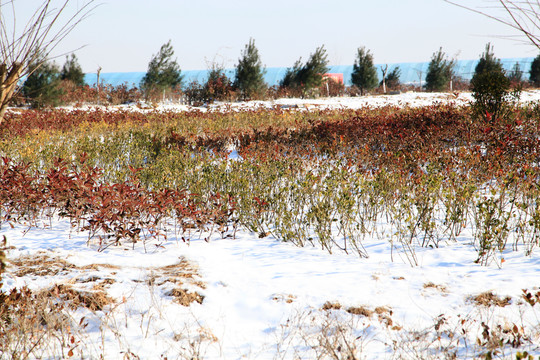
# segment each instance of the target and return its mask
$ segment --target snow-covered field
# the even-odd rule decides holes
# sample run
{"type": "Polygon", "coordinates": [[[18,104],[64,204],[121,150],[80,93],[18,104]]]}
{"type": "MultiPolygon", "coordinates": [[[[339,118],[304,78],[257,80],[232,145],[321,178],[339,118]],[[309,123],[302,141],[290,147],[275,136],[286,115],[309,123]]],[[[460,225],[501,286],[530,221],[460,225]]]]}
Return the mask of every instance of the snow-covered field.
{"type": "MultiPolygon", "coordinates": [[[[69,336],[73,358],[134,359],[318,359],[425,359],[453,358],[479,358],[489,350],[495,350],[492,357],[514,359],[518,350],[540,355],[540,304],[532,306],[523,300],[523,288],[535,293],[540,290],[540,254],[537,249],[528,257],[521,251],[505,251],[502,267],[496,265],[484,266],[474,263],[477,255],[472,246],[470,232],[464,231],[458,242],[445,244],[437,249],[417,248],[418,266],[412,267],[402,254],[392,251],[389,243],[375,239],[363,241],[370,257],[365,259],[339,252],[332,254],[317,248],[301,248],[241,230],[234,239],[215,236],[208,241],[194,239],[189,244],[171,237],[141,244],[110,247],[98,252],[98,244],[87,242],[88,233],[75,231],[67,220],[43,221],[34,226],[1,224],[0,236],[7,239],[8,268],[3,277],[3,291],[24,286],[36,291],[56,287],[55,293],[61,297],[65,289],[91,294],[100,293],[102,302],[91,308],[83,306],[69,312],[74,324],[69,336]]],[[[275,106],[323,107],[402,106],[423,106],[438,102],[467,103],[471,94],[424,94],[406,93],[398,95],[312,100],[288,99],[230,105],[234,107],[275,106]]],[[[61,346],[52,341],[42,358],[62,358],[61,346]]],[[[522,94],[522,101],[540,100],[540,91],[522,94]]]]}
{"type": "MultiPolygon", "coordinates": [[[[405,92],[392,95],[372,95],[357,97],[341,97],[310,99],[288,98],[278,99],[270,101],[256,101],[229,103],[223,103],[219,102],[201,107],[196,107],[198,109],[205,110],[251,109],[260,107],[265,108],[270,108],[279,107],[287,109],[337,109],[343,108],[356,109],[367,107],[381,107],[386,106],[409,107],[415,107],[428,106],[436,104],[446,104],[450,103],[458,105],[467,105],[473,100],[471,92],[437,93],[429,93],[405,92]]],[[[140,111],[141,110],[187,110],[195,108],[187,105],[180,105],[176,103],[165,102],[154,106],[147,104],[135,104],[116,106],[115,108],[120,109],[140,111]]],[[[520,103],[525,104],[540,101],[540,90],[529,90],[527,91],[522,91],[520,97],[520,103]]]]}

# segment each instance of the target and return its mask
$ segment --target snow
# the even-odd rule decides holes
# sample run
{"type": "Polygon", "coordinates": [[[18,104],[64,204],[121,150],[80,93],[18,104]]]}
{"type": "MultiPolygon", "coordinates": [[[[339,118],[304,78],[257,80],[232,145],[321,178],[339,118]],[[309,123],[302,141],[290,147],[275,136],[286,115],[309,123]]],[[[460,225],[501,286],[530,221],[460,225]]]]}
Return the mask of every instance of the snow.
{"type": "MultiPolygon", "coordinates": [[[[384,95],[370,95],[354,97],[323,97],[315,99],[285,98],[263,101],[256,100],[243,102],[216,102],[199,106],[193,106],[169,101],[165,101],[158,104],[132,103],[112,106],[80,105],[75,109],[82,110],[92,110],[98,108],[106,109],[112,111],[140,111],[145,112],[156,111],[188,111],[192,110],[207,111],[225,111],[234,110],[239,111],[248,109],[265,108],[278,108],[294,110],[337,109],[345,108],[349,109],[372,108],[389,106],[402,107],[420,107],[438,104],[453,104],[458,106],[470,104],[473,100],[472,94],[468,92],[439,93],[435,92],[412,92],[407,92],[384,95]]],[[[519,100],[521,104],[528,104],[540,101],[540,89],[522,90],[519,100]]],[[[63,106],[62,109],[73,110],[74,106],[63,106]]],[[[12,108],[11,111],[19,111],[12,108]]]]}
{"type": "MultiPolygon", "coordinates": [[[[411,330],[430,328],[441,314],[454,321],[461,317],[484,321],[498,319],[504,323],[531,322],[530,326],[538,328],[538,313],[527,304],[518,305],[521,291],[538,285],[538,268],[540,257],[536,251],[528,258],[520,251],[506,253],[503,267],[478,265],[473,262],[476,254],[466,239],[435,249],[417,249],[420,265],[415,268],[395,254],[392,262],[387,243],[373,240],[365,242],[370,258],[364,259],[342,253],[331,254],[313,247],[300,248],[288,243],[281,243],[270,237],[260,238],[256,235],[241,231],[236,239],[213,238],[208,242],[195,239],[187,244],[172,239],[157,246],[156,242],[143,245],[110,247],[99,253],[95,244],[87,244],[87,233],[73,233],[67,220],[54,221],[52,228],[28,228],[22,225],[1,231],[13,248],[9,253],[9,259],[46,254],[50,259],[60,258],[80,269],[93,264],[101,264],[91,270],[74,270],[51,276],[15,276],[9,272],[4,278],[4,290],[24,286],[37,290],[59,284],[85,285],[101,279],[114,279],[106,292],[118,302],[110,309],[88,314],[81,312],[89,321],[85,344],[104,344],[103,350],[81,347],[81,353],[97,357],[103,353],[106,358],[121,358],[122,351],[130,351],[141,358],[157,358],[156,349],[174,359],[181,351],[179,341],[172,340],[179,334],[193,336],[203,330],[216,341],[203,341],[205,359],[274,358],[283,327],[287,320],[311,310],[322,315],[325,302],[338,302],[344,307],[384,307],[392,310],[392,324],[411,330]],[[188,291],[196,291],[205,297],[202,304],[193,303],[188,308],[174,303],[168,293],[172,284],[148,285],[150,275],[159,277],[162,267],[176,264],[184,257],[198,269],[196,278],[205,284],[204,288],[188,282],[183,285],[188,291]],[[490,290],[501,297],[512,296],[512,305],[504,308],[482,309],[469,302],[467,298],[490,290]],[[425,286],[431,283],[442,288],[425,286]]],[[[390,342],[388,331],[378,320],[348,314],[343,310],[331,310],[349,318],[358,318],[371,328],[370,336],[377,340],[366,345],[362,355],[368,358],[390,358],[393,350],[384,344],[390,342]]]]}
{"type": "MultiPolygon", "coordinates": [[[[331,254],[316,247],[298,247],[243,230],[234,238],[223,239],[215,235],[207,242],[202,235],[186,243],[172,237],[131,245],[112,246],[100,251],[96,243],[88,241],[88,234],[74,230],[66,219],[54,219],[50,227],[48,219],[34,226],[1,224],[0,237],[5,236],[10,247],[7,258],[12,261],[22,257],[60,259],[74,266],[50,275],[15,275],[17,267],[12,265],[3,277],[3,291],[26,286],[33,290],[48,288],[56,284],[69,284],[87,291],[100,282],[115,302],[101,310],[93,311],[80,308],[73,314],[77,324],[82,317],[87,326],[78,340],[74,357],[120,359],[129,354],[143,359],[200,357],[207,359],[272,359],[315,358],[318,350],[312,346],[325,331],[325,324],[338,322],[351,331],[351,337],[359,349],[359,359],[414,358],[419,354],[429,355],[437,344],[457,346],[458,358],[473,358],[480,353],[474,342],[482,337],[482,322],[493,330],[498,325],[511,327],[516,323],[530,339],[521,349],[540,355],[540,305],[532,307],[521,300],[522,289],[539,290],[540,253],[536,250],[526,257],[523,250],[504,252],[504,264],[484,266],[474,263],[477,255],[471,243],[470,229],[466,229],[457,242],[444,244],[439,248],[416,248],[419,266],[411,266],[402,253],[393,250],[387,240],[367,239],[363,242],[370,257],[364,258],[339,252],[331,254]],[[501,298],[511,297],[511,305],[504,307],[482,307],[473,303],[469,298],[489,290],[501,298]],[[205,296],[201,305],[196,301],[184,307],[173,300],[171,289],[179,288],[205,296]],[[450,338],[437,339],[436,323],[468,341],[458,342],[450,338]],[[164,269],[182,262],[190,262],[189,277],[164,269]],[[344,310],[352,307],[383,311],[370,317],[350,314],[344,310]],[[342,310],[321,310],[326,302],[339,302],[342,310]]],[[[281,99],[276,101],[235,104],[238,108],[255,106],[350,107],[390,105],[403,106],[422,106],[441,101],[468,102],[471,95],[425,94],[406,93],[399,95],[315,100],[281,99]]],[[[523,101],[534,101],[540,98],[540,91],[524,92],[523,101]]],[[[515,358],[515,350],[507,347],[500,358],[515,358]]]]}

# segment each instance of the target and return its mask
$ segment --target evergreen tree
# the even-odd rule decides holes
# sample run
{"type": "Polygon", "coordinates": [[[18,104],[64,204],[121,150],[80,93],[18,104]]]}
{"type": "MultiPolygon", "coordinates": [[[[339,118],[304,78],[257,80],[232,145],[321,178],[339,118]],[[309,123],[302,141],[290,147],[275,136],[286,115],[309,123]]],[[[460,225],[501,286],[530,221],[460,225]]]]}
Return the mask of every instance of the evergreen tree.
{"type": "Polygon", "coordinates": [[[455,61],[451,60],[448,60],[446,54],[442,51],[441,47],[438,52],[434,53],[430,62],[428,66],[428,71],[426,77],[426,90],[431,91],[441,91],[446,90],[448,86],[453,75],[453,69],[455,65],[455,61]]]}
{"type": "Polygon", "coordinates": [[[32,107],[35,108],[40,108],[59,105],[62,92],[59,86],[60,84],[60,72],[56,64],[46,61],[43,56],[37,56],[33,62],[28,65],[28,68],[30,73],[23,85],[22,90],[22,94],[29,100],[32,107]]]}
{"type": "Polygon", "coordinates": [[[516,84],[518,84],[522,82],[522,72],[520,66],[521,65],[517,62],[516,62],[513,67],[512,70],[508,76],[509,79],[511,83],[516,84]]]}
{"type": "Polygon", "coordinates": [[[143,78],[140,85],[141,89],[148,94],[149,91],[156,90],[164,90],[173,88],[181,85],[182,77],[180,68],[175,59],[173,61],[174,51],[170,39],[166,44],[162,45],[158,54],[152,56],[151,60],[149,63],[147,72],[143,78]]]}
{"type": "Polygon", "coordinates": [[[493,48],[490,43],[488,43],[485,50],[475,68],[475,73],[474,71],[473,79],[479,75],[483,73],[496,72],[500,73],[504,73],[504,69],[500,60],[496,58],[493,52],[493,48]]]}
{"type": "Polygon", "coordinates": [[[299,74],[301,70],[303,65],[302,64],[301,57],[300,59],[296,61],[292,68],[288,68],[284,77],[280,82],[280,86],[284,88],[291,88],[300,87],[300,83],[298,79],[298,74],[299,74]]]}
{"type": "Polygon", "coordinates": [[[495,58],[491,45],[488,43],[485,50],[476,66],[474,75],[471,81],[471,85],[472,95],[475,100],[473,107],[477,115],[487,119],[500,117],[508,101],[510,82],[504,71],[502,64],[499,59],[495,58]]]}
{"type": "Polygon", "coordinates": [[[531,65],[531,68],[529,73],[530,75],[529,79],[530,83],[534,85],[536,87],[540,87],[540,55],[538,55],[533,61],[531,65]]]}
{"type": "Polygon", "coordinates": [[[284,78],[281,82],[281,87],[288,87],[302,90],[303,96],[312,89],[321,86],[324,74],[328,72],[328,62],[326,50],[323,46],[319,46],[316,50],[310,57],[307,62],[303,65],[302,64],[301,58],[296,62],[293,67],[288,69],[284,78]]]}
{"type": "Polygon", "coordinates": [[[78,62],[76,55],[72,53],[70,58],[66,55],[66,61],[63,66],[60,75],[61,80],[68,80],[77,86],[82,86],[86,85],[84,78],[84,73],[81,67],[78,62]]]}
{"type": "Polygon", "coordinates": [[[364,95],[365,91],[368,91],[373,89],[377,86],[378,82],[378,78],[376,69],[373,63],[373,57],[369,50],[367,50],[363,47],[357,49],[357,56],[355,62],[353,66],[353,71],[351,77],[352,83],[360,89],[361,95],[364,95]]]}
{"type": "Polygon", "coordinates": [[[400,84],[401,69],[397,65],[386,77],[386,86],[390,89],[395,89],[399,88],[400,84]]]}
{"type": "Polygon", "coordinates": [[[318,47],[314,53],[310,55],[310,57],[300,72],[299,77],[301,82],[304,86],[304,91],[308,91],[311,89],[321,86],[324,74],[328,72],[328,62],[326,50],[323,45],[322,47],[318,47]]]}
{"type": "Polygon", "coordinates": [[[258,50],[255,46],[254,40],[250,39],[249,43],[246,45],[241,57],[236,68],[235,82],[234,83],[235,87],[240,90],[242,97],[245,98],[261,97],[267,86],[264,80],[265,71],[263,68],[259,55],[258,50]]]}

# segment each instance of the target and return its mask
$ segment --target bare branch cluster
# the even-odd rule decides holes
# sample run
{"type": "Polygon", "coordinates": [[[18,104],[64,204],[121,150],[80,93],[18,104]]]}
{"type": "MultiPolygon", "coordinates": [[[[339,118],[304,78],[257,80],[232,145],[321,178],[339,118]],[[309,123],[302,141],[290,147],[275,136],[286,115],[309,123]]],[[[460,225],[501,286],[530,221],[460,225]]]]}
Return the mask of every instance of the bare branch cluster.
{"type": "Polygon", "coordinates": [[[0,124],[9,101],[12,97],[18,81],[32,70],[36,70],[42,63],[46,61],[49,55],[66,36],[81,22],[89,16],[96,6],[93,0],[87,0],[65,19],[62,16],[68,7],[70,0],[61,0],[59,6],[55,8],[52,0],[43,0],[23,26],[19,29],[16,7],[16,0],[0,0],[0,124]]]}
{"type": "Polygon", "coordinates": [[[487,17],[512,28],[524,35],[525,41],[532,44],[540,49],[540,0],[489,0],[494,5],[487,8],[488,10],[470,7],[451,0],[445,0],[446,2],[469,10],[487,17]]]}

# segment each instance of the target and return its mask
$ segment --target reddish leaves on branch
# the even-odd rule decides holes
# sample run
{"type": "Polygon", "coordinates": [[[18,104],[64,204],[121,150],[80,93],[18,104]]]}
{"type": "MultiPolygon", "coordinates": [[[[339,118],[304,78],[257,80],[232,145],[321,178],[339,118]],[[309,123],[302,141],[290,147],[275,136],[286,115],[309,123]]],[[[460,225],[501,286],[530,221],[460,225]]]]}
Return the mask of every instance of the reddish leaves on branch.
{"type": "Polygon", "coordinates": [[[135,243],[139,240],[144,231],[147,237],[166,237],[160,230],[166,217],[173,218],[184,227],[202,228],[211,223],[226,224],[234,213],[234,201],[229,197],[224,199],[218,194],[209,197],[210,202],[203,202],[194,194],[189,194],[184,190],[162,189],[155,191],[148,190],[142,187],[136,178],[136,169],[132,169],[134,174],[131,180],[122,183],[110,184],[101,182],[101,169],[84,167],[80,169],[62,159],[56,159],[53,167],[42,174],[32,174],[29,170],[30,164],[16,163],[7,158],[3,158],[0,167],[0,222],[17,221],[24,218],[30,225],[43,215],[50,217],[56,213],[61,217],[69,218],[73,225],[89,232],[89,237],[98,236],[110,243],[119,244],[121,240],[127,239],[135,243]]]}

